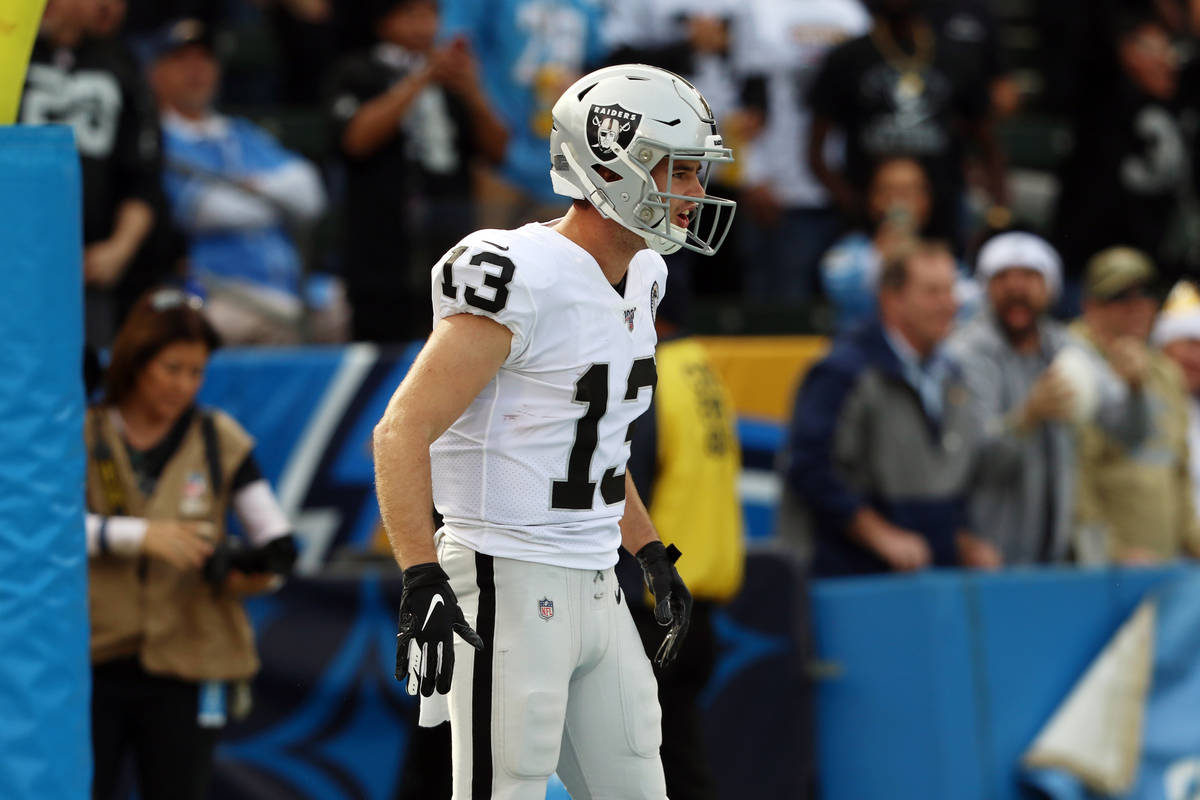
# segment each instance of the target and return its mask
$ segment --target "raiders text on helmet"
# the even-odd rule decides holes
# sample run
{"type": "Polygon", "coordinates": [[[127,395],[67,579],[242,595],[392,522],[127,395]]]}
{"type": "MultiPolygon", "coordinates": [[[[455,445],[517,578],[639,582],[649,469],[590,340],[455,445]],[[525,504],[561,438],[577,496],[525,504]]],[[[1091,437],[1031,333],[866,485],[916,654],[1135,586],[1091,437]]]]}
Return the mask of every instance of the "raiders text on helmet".
{"type": "Polygon", "coordinates": [[[598,70],[579,79],[555,102],[550,143],[553,189],[559,194],[591,202],[602,214],[643,237],[649,247],[664,255],[684,247],[708,256],[717,251],[727,234],[736,204],[730,200],[706,196],[700,199],[672,192],[671,181],[675,161],[701,161],[702,179],[706,185],[713,165],[732,162],[731,149],[724,147],[709,105],[690,82],[666,70],[643,65],[619,65],[598,70]],[[673,224],[668,205],[672,198],[698,203],[688,228],[673,224]],[[659,189],[650,172],[663,158],[669,159],[666,185],[659,189]],[[596,167],[606,168],[604,176],[596,167]]]}

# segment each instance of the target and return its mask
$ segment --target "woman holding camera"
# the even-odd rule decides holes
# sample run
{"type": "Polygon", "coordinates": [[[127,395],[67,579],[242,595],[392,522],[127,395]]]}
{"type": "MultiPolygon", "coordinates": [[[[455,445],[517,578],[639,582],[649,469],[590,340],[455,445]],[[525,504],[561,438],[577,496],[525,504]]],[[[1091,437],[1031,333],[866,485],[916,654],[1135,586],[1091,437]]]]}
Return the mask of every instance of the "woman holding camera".
{"type": "Polygon", "coordinates": [[[132,754],[143,800],[203,798],[218,732],[226,717],[248,704],[247,683],[259,667],[252,631],[241,598],[270,588],[291,570],[297,551],[288,521],[255,462],[250,437],[228,414],[194,405],[209,359],[219,340],[204,316],[200,299],[176,289],[162,289],[144,296],[133,309],[113,345],[103,402],[89,409],[86,420],[89,583],[93,701],[94,798],[106,800],[114,795],[124,756],[132,754]],[[249,541],[241,548],[225,535],[225,521],[231,509],[238,517],[249,541]]]}

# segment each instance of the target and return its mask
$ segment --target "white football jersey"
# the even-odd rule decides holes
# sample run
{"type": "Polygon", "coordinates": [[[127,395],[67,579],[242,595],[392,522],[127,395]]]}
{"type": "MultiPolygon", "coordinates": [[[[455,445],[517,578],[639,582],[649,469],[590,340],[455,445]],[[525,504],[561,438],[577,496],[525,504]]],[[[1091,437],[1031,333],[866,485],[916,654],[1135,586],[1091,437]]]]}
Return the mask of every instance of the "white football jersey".
{"type": "Polygon", "coordinates": [[[582,569],[606,569],[616,562],[625,497],[624,471],[629,454],[630,425],[648,408],[656,379],[654,314],[665,291],[666,267],[661,255],[643,249],[630,263],[623,297],[617,293],[589,253],[545,224],[533,223],[514,230],[483,230],[466,237],[432,270],[434,321],[463,312],[492,318],[513,332],[510,354],[500,370],[455,423],[430,447],[434,503],[444,518],[444,533],[477,551],[490,555],[582,569]]]}

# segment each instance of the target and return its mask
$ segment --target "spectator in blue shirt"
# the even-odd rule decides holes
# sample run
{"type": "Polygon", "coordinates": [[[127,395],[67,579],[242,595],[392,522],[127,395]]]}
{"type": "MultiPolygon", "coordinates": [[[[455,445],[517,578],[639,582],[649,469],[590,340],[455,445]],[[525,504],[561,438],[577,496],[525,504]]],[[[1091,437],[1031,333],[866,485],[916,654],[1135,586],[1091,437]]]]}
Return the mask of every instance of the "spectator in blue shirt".
{"type": "Polygon", "coordinates": [[[208,295],[207,312],[224,341],[235,345],[297,342],[304,306],[301,289],[302,261],[292,234],[296,226],[312,223],[325,209],[326,198],[319,174],[310,162],[281,146],[273,137],[247,120],[227,117],[215,112],[213,105],[220,69],[212,51],[208,29],[199,20],[184,19],[168,27],[161,37],[151,69],[151,81],[160,106],[164,143],[165,187],[174,219],[188,239],[189,277],[208,295]]]}
{"type": "Polygon", "coordinates": [[[606,55],[601,32],[605,5],[598,0],[441,0],[442,36],[466,35],[478,60],[485,88],[511,135],[506,157],[495,174],[487,173],[481,188],[481,227],[509,228],[532,219],[550,219],[565,212],[564,200],[553,192],[549,176],[550,166],[546,155],[551,124],[551,108],[562,92],[593,65],[598,64],[606,55]]]}

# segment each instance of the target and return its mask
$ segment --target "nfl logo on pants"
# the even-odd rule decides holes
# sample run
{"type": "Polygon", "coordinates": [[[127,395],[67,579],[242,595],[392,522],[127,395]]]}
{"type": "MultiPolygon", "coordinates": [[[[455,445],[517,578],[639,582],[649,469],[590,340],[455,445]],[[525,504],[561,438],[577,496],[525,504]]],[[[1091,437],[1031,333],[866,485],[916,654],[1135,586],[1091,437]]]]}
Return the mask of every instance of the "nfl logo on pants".
{"type": "Polygon", "coordinates": [[[547,598],[544,598],[538,601],[538,608],[541,619],[546,620],[550,620],[554,614],[554,606],[553,601],[547,598]]]}

